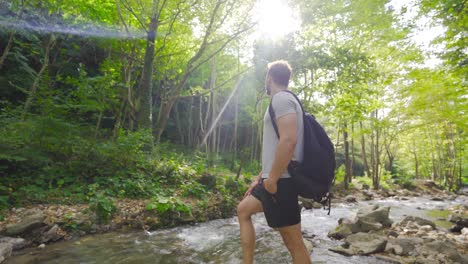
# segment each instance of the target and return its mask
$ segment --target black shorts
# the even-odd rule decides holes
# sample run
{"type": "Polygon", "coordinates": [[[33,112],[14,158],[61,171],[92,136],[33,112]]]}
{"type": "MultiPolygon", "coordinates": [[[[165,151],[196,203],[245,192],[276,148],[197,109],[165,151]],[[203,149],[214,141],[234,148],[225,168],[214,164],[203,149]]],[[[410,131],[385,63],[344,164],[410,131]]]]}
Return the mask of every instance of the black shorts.
{"type": "Polygon", "coordinates": [[[281,178],[278,182],[277,192],[274,194],[269,193],[263,186],[263,179],[261,179],[258,185],[252,190],[251,194],[261,202],[263,207],[265,217],[269,226],[273,228],[277,228],[289,226],[297,224],[301,222],[300,208],[298,202],[298,195],[292,178],[281,178]]]}

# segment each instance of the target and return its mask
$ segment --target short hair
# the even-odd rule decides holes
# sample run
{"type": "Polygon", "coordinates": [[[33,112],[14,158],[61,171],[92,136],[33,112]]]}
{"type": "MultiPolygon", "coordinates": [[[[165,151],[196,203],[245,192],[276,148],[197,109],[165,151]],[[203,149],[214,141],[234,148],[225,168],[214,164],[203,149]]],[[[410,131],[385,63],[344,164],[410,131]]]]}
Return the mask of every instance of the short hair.
{"type": "Polygon", "coordinates": [[[290,65],[287,61],[283,60],[278,60],[268,64],[268,71],[267,76],[271,76],[272,80],[276,83],[287,87],[288,86],[292,71],[292,69],[290,65]]]}

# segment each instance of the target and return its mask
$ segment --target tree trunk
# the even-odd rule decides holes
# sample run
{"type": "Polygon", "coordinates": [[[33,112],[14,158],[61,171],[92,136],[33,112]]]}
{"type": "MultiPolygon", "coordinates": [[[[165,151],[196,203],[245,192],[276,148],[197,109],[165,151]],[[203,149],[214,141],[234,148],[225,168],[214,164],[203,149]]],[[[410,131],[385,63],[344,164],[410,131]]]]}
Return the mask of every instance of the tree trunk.
{"type": "Polygon", "coordinates": [[[218,109],[217,108],[217,93],[216,89],[215,91],[217,74],[216,69],[216,62],[215,57],[213,57],[210,64],[211,64],[211,68],[210,85],[209,89],[212,91],[212,108],[211,123],[210,130],[207,132],[212,134],[207,136],[211,137],[210,138],[211,144],[211,151],[212,153],[216,153],[217,138],[216,119],[218,109]]]}
{"type": "Polygon", "coordinates": [[[0,58],[0,70],[2,69],[4,62],[6,59],[12,46],[14,39],[15,32],[11,32],[6,46],[4,50],[3,51],[2,56],[0,58]]]}
{"type": "Polygon", "coordinates": [[[235,108],[234,127],[234,133],[232,139],[231,138],[230,151],[232,152],[231,169],[232,170],[234,169],[235,161],[237,157],[237,153],[238,145],[237,147],[238,127],[238,95],[236,95],[235,104],[235,108]]]}
{"type": "MultiPolygon", "coordinates": [[[[371,133],[370,151],[371,159],[371,163],[370,167],[372,168],[371,175],[372,180],[373,184],[373,188],[376,189],[375,174],[376,173],[375,168],[375,162],[376,164],[375,157],[375,141],[374,143],[375,138],[375,134],[374,128],[372,128],[371,133]]],[[[372,114],[373,116],[373,113],[372,114]]]]}
{"type": "MultiPolygon", "coordinates": [[[[152,82],[153,68],[155,49],[155,38],[157,33],[158,23],[158,19],[154,14],[149,25],[149,30],[147,34],[146,46],[144,59],[144,63],[142,72],[142,76],[140,84],[139,98],[140,104],[140,109],[138,113],[138,127],[146,129],[152,129],[152,111],[153,103],[152,82]]],[[[162,114],[170,114],[165,112],[162,114]]],[[[165,111],[168,111],[166,107],[165,111]]]]}
{"type": "Polygon", "coordinates": [[[361,139],[362,155],[364,166],[366,172],[368,177],[372,177],[371,173],[367,159],[366,148],[365,141],[365,137],[363,132],[361,131],[363,130],[362,121],[360,121],[361,139]]]}
{"type": "Polygon", "coordinates": [[[193,136],[195,133],[194,134],[193,121],[194,103],[194,98],[193,95],[190,99],[189,111],[188,130],[188,134],[187,138],[188,144],[189,146],[193,146],[193,136]]]}
{"type": "Polygon", "coordinates": [[[24,106],[23,114],[22,115],[22,119],[25,120],[26,116],[27,115],[29,111],[33,101],[35,98],[36,92],[43,74],[49,64],[49,57],[50,51],[55,44],[56,38],[55,40],[55,35],[51,34],[46,44],[45,49],[43,60],[43,64],[42,64],[41,68],[37,74],[31,87],[30,88],[28,96],[24,106]]]}
{"type": "Polygon", "coordinates": [[[176,97],[171,97],[173,98],[170,98],[166,101],[161,101],[161,105],[160,116],[161,116],[160,120],[156,125],[155,139],[154,141],[158,143],[164,130],[162,128],[166,127],[169,116],[173,106],[176,101],[176,97]]]}
{"type": "MultiPolygon", "coordinates": [[[[374,172],[375,178],[374,189],[377,190],[380,188],[380,150],[379,146],[380,134],[380,129],[378,126],[374,126],[376,132],[375,135],[376,140],[375,145],[375,163],[374,172]]],[[[378,118],[378,110],[375,110],[375,117],[374,122],[377,122],[378,118]]]]}
{"type": "MultiPolygon", "coordinates": [[[[354,123],[352,123],[351,132],[351,166],[350,164],[351,178],[354,175],[355,156],[354,145],[354,123]]],[[[349,179],[351,180],[353,179],[349,179]]]]}
{"type": "Polygon", "coordinates": [[[102,109],[99,113],[99,114],[95,130],[94,136],[94,140],[96,140],[98,135],[98,134],[101,124],[103,113],[102,109]]]}
{"type": "Polygon", "coordinates": [[[350,165],[349,148],[348,135],[347,126],[347,122],[345,121],[343,125],[343,132],[345,152],[345,174],[344,183],[345,189],[348,189],[348,187],[351,177],[350,165]]]}
{"type": "Polygon", "coordinates": [[[182,143],[183,145],[185,141],[184,139],[184,135],[181,121],[180,120],[179,110],[178,108],[179,104],[175,104],[174,108],[174,112],[176,120],[176,124],[179,135],[181,145],[182,143]]]}

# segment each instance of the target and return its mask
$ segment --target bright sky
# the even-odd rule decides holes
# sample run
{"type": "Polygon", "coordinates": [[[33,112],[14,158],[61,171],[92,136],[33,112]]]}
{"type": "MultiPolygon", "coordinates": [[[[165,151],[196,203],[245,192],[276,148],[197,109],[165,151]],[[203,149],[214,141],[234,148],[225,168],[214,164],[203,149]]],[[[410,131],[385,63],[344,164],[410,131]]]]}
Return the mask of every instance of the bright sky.
{"type": "Polygon", "coordinates": [[[300,29],[300,22],[299,15],[294,13],[284,0],[259,0],[255,6],[254,19],[255,21],[259,21],[257,32],[255,37],[264,37],[271,38],[274,40],[279,38],[291,32],[296,31],[300,29]]]}
{"type": "MultiPolygon", "coordinates": [[[[445,28],[440,25],[431,25],[431,19],[428,17],[423,17],[416,20],[417,27],[415,31],[411,34],[412,41],[416,43],[423,50],[429,53],[434,53],[443,50],[443,46],[431,44],[434,39],[440,36],[445,32],[445,28]]],[[[416,0],[393,0],[388,4],[394,7],[396,12],[399,13],[403,7],[407,7],[407,12],[402,16],[403,21],[407,21],[414,20],[418,14],[418,7],[416,6],[417,2],[416,0]]],[[[430,67],[434,67],[441,63],[442,61],[433,55],[428,54],[428,56],[423,66],[430,67]]]]}
{"type": "MultiPolygon", "coordinates": [[[[300,21],[299,14],[297,14],[287,5],[287,1],[283,0],[259,0],[256,5],[254,15],[254,19],[259,22],[256,32],[254,34],[253,39],[264,38],[269,38],[275,40],[289,33],[296,31],[300,29],[300,21]]],[[[427,17],[417,19],[417,29],[411,35],[411,39],[424,51],[428,52],[424,66],[433,67],[442,62],[430,54],[444,49],[441,45],[430,44],[434,39],[444,33],[445,29],[441,26],[435,26],[430,24],[431,19],[427,17]]],[[[417,0],[391,0],[389,4],[394,7],[396,13],[399,13],[403,7],[407,7],[407,11],[402,18],[403,21],[412,21],[417,17],[418,11],[417,0]]]]}

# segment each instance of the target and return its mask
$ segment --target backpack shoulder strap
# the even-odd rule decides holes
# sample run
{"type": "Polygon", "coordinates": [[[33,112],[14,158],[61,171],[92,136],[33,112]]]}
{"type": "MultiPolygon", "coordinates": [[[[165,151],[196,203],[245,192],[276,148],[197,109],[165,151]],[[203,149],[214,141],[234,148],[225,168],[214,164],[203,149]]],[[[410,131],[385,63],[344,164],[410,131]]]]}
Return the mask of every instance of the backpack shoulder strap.
{"type": "Polygon", "coordinates": [[[269,111],[269,115],[274,129],[276,133],[278,138],[280,138],[279,131],[276,123],[276,119],[272,104],[272,100],[274,99],[271,99],[268,111],[269,111]]]}
{"type": "MultiPolygon", "coordinates": [[[[280,138],[278,127],[276,121],[275,113],[272,105],[273,97],[270,101],[269,107],[268,111],[272,122],[273,127],[276,133],[278,138],[280,138]]],[[[306,115],[301,102],[294,92],[293,92],[289,90],[284,90],[280,92],[286,92],[292,94],[299,104],[301,108],[303,114],[303,118],[306,115]]]]}
{"type": "Polygon", "coordinates": [[[301,108],[303,115],[304,116],[305,116],[305,112],[301,101],[294,92],[293,92],[289,90],[285,90],[283,91],[291,94],[292,94],[299,104],[301,108]]]}

